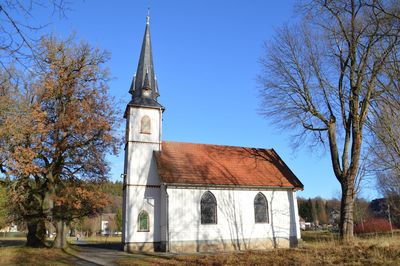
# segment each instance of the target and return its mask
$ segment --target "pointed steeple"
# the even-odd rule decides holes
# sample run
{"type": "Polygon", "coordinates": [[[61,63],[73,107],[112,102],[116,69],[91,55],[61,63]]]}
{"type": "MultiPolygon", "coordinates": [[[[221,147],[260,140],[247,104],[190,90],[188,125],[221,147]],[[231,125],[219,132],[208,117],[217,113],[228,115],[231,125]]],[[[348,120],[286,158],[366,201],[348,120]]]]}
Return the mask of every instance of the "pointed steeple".
{"type": "Polygon", "coordinates": [[[148,13],[146,20],[146,25],[139,60],[135,77],[134,77],[129,91],[132,95],[131,105],[152,107],[156,107],[158,108],[162,107],[157,101],[159,94],[157,83],[154,70],[152,51],[150,32],[150,18],[148,13]]]}

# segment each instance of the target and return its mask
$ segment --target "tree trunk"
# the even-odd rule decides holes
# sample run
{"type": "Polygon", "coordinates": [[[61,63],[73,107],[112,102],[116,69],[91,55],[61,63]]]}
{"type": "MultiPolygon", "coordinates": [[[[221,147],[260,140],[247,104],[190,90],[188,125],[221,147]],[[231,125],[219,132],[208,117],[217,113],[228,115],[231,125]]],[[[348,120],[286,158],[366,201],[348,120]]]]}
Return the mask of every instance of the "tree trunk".
{"type": "Polygon", "coordinates": [[[26,246],[31,247],[46,247],[45,242],[46,229],[44,220],[42,219],[33,219],[27,223],[28,232],[27,237],[27,241],[26,246]]]}
{"type": "Polygon", "coordinates": [[[53,248],[63,248],[67,247],[67,235],[68,229],[66,224],[65,221],[60,220],[60,221],[55,222],[54,225],[56,229],[56,236],[53,243],[53,248]]]}
{"type": "Polygon", "coordinates": [[[345,184],[342,184],[342,193],[341,204],[340,227],[340,236],[343,241],[350,241],[354,236],[353,232],[354,216],[353,217],[354,211],[354,183],[348,180],[345,184]]]}

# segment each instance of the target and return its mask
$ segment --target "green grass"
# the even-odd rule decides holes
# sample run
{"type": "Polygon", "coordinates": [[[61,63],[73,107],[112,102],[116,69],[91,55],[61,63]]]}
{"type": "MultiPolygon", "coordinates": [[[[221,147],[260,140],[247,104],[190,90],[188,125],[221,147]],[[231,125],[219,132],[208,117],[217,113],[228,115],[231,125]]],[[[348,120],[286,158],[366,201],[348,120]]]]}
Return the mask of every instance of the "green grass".
{"type": "Polygon", "coordinates": [[[84,243],[94,243],[92,244],[99,243],[103,244],[106,243],[121,243],[121,236],[95,236],[91,237],[81,237],[78,242],[76,240],[76,237],[68,237],[68,242],[73,243],[79,243],[79,242],[84,243]]]}

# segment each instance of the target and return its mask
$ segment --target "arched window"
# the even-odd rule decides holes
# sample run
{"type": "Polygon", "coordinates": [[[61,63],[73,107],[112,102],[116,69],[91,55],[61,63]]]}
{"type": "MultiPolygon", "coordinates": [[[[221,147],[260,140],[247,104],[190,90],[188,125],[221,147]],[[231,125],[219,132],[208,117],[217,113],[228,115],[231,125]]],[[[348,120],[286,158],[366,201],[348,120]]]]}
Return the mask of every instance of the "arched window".
{"type": "Polygon", "coordinates": [[[141,211],[138,216],[138,231],[142,231],[145,232],[149,231],[149,216],[147,212],[145,211],[141,211]]]}
{"type": "Polygon", "coordinates": [[[150,119],[146,114],[141,120],[141,129],[140,133],[145,134],[150,134],[151,132],[151,123],[150,119]]]}
{"type": "Polygon", "coordinates": [[[259,193],[255,196],[254,203],[255,223],[267,223],[269,222],[268,207],[268,203],[266,197],[261,193],[259,193]]]}
{"type": "Polygon", "coordinates": [[[217,224],[217,204],[216,199],[212,193],[208,191],[202,195],[201,200],[201,224],[217,224]]]}

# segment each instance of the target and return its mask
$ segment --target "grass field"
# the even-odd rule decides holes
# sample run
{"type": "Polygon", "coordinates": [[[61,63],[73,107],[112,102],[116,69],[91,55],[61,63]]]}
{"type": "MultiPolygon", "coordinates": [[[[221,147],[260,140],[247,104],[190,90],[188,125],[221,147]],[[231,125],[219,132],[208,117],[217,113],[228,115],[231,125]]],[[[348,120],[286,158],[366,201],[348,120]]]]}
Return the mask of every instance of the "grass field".
{"type": "MultiPolygon", "coordinates": [[[[13,265],[42,266],[47,266],[76,265],[77,258],[67,254],[61,250],[48,248],[31,248],[25,247],[26,237],[0,237],[0,265],[13,265]]],[[[47,239],[47,245],[51,245],[53,239],[47,239]]],[[[89,239],[92,241],[100,241],[100,239],[89,239]]]]}
{"type": "MultiPolygon", "coordinates": [[[[34,266],[43,265],[48,266],[75,265],[78,259],[60,250],[48,248],[31,248],[25,247],[26,239],[25,237],[0,237],[0,265],[23,265],[34,266]]],[[[81,243],[96,244],[113,244],[121,242],[121,237],[102,237],[92,237],[79,239],[81,243]]],[[[68,238],[68,242],[75,243],[76,238],[68,238]]],[[[68,249],[69,254],[76,252],[74,249],[68,249]]],[[[53,239],[49,239],[46,243],[50,246],[53,239]]]]}
{"type": "Polygon", "coordinates": [[[328,232],[305,232],[304,238],[309,240],[301,242],[298,248],[290,249],[281,249],[266,251],[253,251],[222,253],[210,255],[177,256],[170,258],[159,258],[151,257],[139,261],[127,258],[120,259],[117,261],[119,265],[202,265],[400,265],[400,236],[373,236],[366,238],[356,238],[353,243],[349,244],[341,245],[336,236],[328,232]]]}
{"type": "Polygon", "coordinates": [[[74,265],[75,258],[70,256],[66,254],[61,250],[55,250],[47,248],[28,248],[24,246],[25,244],[26,238],[0,238],[0,265],[25,265],[29,266],[44,265],[60,266],[58,265],[74,265]]]}
{"type": "Polygon", "coordinates": [[[74,264],[75,259],[69,255],[65,254],[62,250],[55,250],[46,248],[34,249],[36,248],[16,247],[0,247],[0,265],[25,265],[29,266],[46,265],[53,266],[70,265],[74,264]]]}
{"type": "Polygon", "coordinates": [[[103,244],[112,243],[121,243],[121,236],[92,236],[94,237],[89,237],[79,238],[79,241],[76,241],[76,237],[68,237],[68,242],[73,243],[80,243],[78,242],[85,243],[99,243],[103,244]]]}
{"type": "MultiPolygon", "coordinates": [[[[123,266],[130,265],[400,265],[400,231],[393,236],[387,235],[372,235],[355,238],[352,243],[341,245],[336,235],[326,232],[303,232],[303,241],[298,248],[290,249],[281,249],[265,251],[248,251],[211,254],[179,255],[164,257],[157,254],[138,255],[134,255],[130,257],[117,259],[116,263],[123,266]]],[[[67,254],[60,250],[48,249],[49,248],[35,249],[24,247],[25,239],[21,238],[12,238],[5,239],[0,237],[0,265],[75,265],[76,258],[67,254]]],[[[119,238],[108,238],[100,237],[96,238],[80,239],[88,243],[111,244],[118,243],[119,238]]],[[[77,250],[73,252],[79,252],[79,248],[77,250]]]]}

